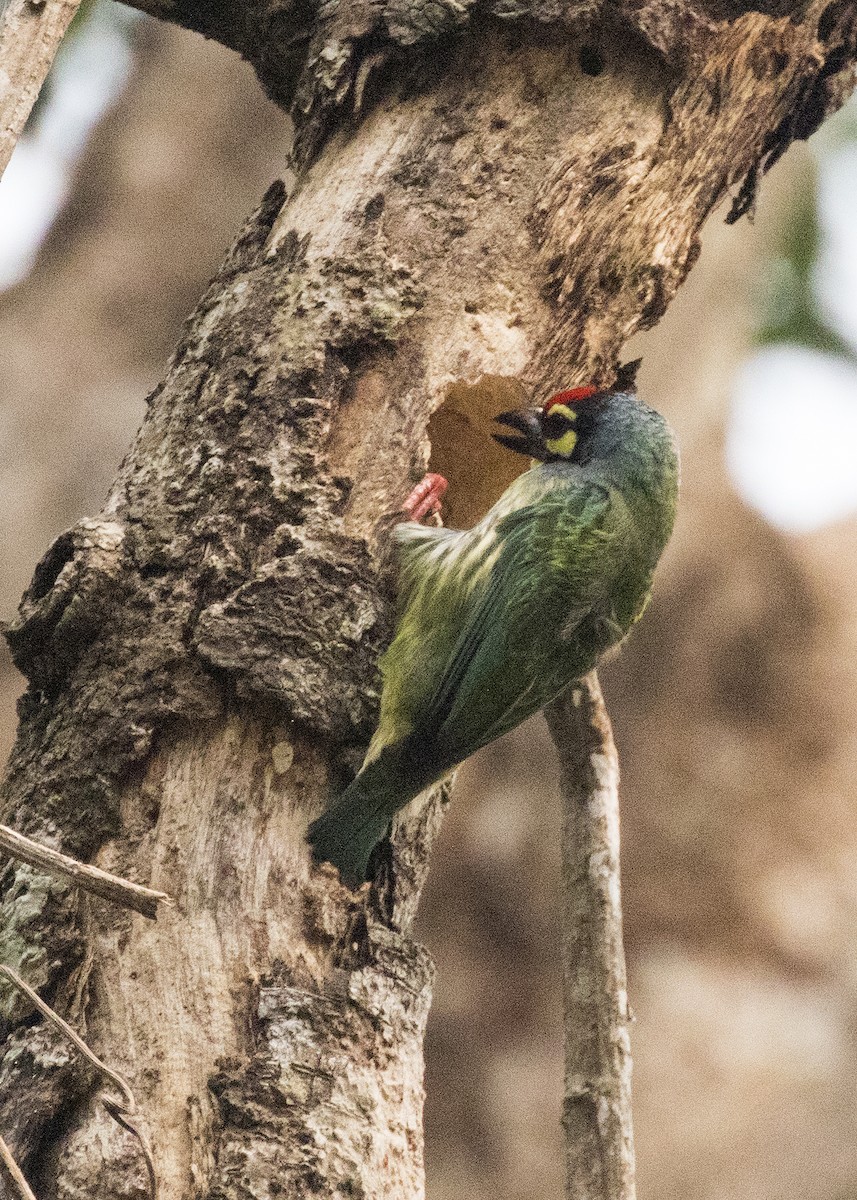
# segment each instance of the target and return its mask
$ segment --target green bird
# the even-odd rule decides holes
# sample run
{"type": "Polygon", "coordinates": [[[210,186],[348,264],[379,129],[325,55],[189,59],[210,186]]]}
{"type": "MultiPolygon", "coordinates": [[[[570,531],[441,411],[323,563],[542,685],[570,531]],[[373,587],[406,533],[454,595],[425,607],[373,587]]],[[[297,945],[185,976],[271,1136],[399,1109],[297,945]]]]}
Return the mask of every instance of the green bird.
{"type": "Polygon", "coordinates": [[[637,362],[623,367],[612,389],[584,387],[556,393],[540,408],[502,413],[495,419],[517,433],[492,435],[507,448],[536,460],[472,529],[463,531],[421,525],[417,518],[439,505],[443,477],[427,476],[405,504],[413,520],[395,528],[399,562],[399,620],[395,637],[382,660],[383,685],[380,721],[361,771],[338,799],[308,829],[315,859],[332,862],[349,885],[366,880],[370,853],[385,834],[395,813],[472,753],[524,721],[592,669],[604,653],[622,641],[647,606],[653,573],[674,524],[678,481],[678,456],[668,424],[633,393],[637,362]]]}

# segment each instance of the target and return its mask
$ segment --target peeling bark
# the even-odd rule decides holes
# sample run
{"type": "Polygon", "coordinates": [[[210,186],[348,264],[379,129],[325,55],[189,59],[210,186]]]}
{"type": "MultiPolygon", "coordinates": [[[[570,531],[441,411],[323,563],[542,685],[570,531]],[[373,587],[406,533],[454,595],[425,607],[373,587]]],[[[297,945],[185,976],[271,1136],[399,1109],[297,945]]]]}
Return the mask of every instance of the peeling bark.
{"type": "MultiPolygon", "coordinates": [[[[801,16],[707,12],[685,7],[521,9],[399,13],[356,5],[315,14],[264,6],[183,4],[161,11],[247,53],[272,96],[296,96],[298,182],[291,197],[274,184],[194,312],[101,514],[58,538],[39,565],[8,639],[30,685],[3,795],[5,820],[19,831],[177,899],[153,926],[17,865],[0,876],[0,920],[9,964],[85,1034],[101,1058],[128,1078],[144,1112],[165,1199],[284,1195],[421,1196],[421,1043],[432,974],[424,951],[407,936],[445,795],[412,804],[376,861],[376,887],[350,894],[329,869],[311,870],[303,838],[307,823],[357,767],[378,710],[377,658],[392,630],[386,534],[405,493],[427,464],[460,483],[460,511],[487,505],[519,466],[482,434],[499,391],[611,378],[625,337],[658,319],[694,260],[702,220],[729,188],[746,181],[844,96],[854,52],[850,6],[811,5],[801,16]]],[[[19,998],[3,1003],[9,1042],[0,1066],[0,1129],[44,1196],[144,1195],[139,1164],[89,1100],[91,1083],[56,1048],[19,998]]]]}

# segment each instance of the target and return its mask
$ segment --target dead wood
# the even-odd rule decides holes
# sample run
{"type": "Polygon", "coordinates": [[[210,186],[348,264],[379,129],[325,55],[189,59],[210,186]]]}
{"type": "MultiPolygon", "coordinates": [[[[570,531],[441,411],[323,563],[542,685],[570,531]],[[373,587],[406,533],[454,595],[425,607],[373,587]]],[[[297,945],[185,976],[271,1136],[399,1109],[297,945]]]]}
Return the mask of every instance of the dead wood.
{"type": "Polygon", "coordinates": [[[71,882],[74,886],[138,912],[150,919],[156,919],[159,904],[172,902],[167,894],[134,883],[73,859],[22,835],[0,824],[0,851],[24,863],[71,882]]]}
{"type": "MultiPolygon", "coordinates": [[[[270,5],[164,5],[161,10],[250,56],[270,95],[295,98],[298,176],[292,197],[274,185],[196,308],[101,514],[58,538],[41,562],[7,636],[30,685],[3,795],[6,821],[29,836],[175,895],[178,906],[153,926],[98,904],[84,920],[69,889],[21,866],[3,872],[0,914],[5,959],[58,1010],[85,1017],[89,1041],[130,1079],[148,1114],[165,1197],[265,1197],[274,1178],[282,1195],[422,1195],[422,1044],[432,965],[408,935],[443,797],[411,810],[377,866],[376,890],[349,894],[329,871],[311,872],[302,836],[308,821],[356,766],[377,712],[377,658],[392,627],[383,533],[433,447],[432,467],[460,483],[459,511],[488,502],[520,466],[486,440],[483,424],[505,393],[612,377],[625,337],[657,320],[694,261],[704,217],[732,189],[737,212],[749,206],[758,172],[841,101],[850,85],[855,36],[850,5],[812,4],[798,14],[663,4],[644,6],[407,11],[356,6],[312,13],[270,5]]],[[[7,1005],[8,1037],[0,1071],[0,1126],[15,1153],[61,1197],[145,1193],[139,1165],[90,1104],[67,1058],[48,1045],[25,1003],[7,1005]]]]}

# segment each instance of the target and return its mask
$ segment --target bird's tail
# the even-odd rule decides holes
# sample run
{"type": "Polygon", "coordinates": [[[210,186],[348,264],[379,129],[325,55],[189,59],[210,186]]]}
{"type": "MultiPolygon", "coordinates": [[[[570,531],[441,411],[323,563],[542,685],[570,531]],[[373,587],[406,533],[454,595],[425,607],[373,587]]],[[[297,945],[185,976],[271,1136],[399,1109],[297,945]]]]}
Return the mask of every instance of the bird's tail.
{"type": "Polygon", "coordinates": [[[317,861],[329,861],[338,868],[344,881],[353,886],[366,881],[370,855],[387,830],[394,814],[417,794],[398,768],[398,755],[387,750],[365,767],[344,792],[309,828],[307,837],[317,861]]]}

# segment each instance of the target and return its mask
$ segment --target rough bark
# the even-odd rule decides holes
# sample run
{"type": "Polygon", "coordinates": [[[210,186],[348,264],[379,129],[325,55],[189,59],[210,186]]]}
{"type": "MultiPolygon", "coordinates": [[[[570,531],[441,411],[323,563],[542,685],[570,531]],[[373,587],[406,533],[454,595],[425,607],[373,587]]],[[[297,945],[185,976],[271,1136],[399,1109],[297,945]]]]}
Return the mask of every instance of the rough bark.
{"type": "MultiPolygon", "coordinates": [[[[179,908],[151,940],[129,917],[106,908],[87,917],[89,945],[99,963],[74,985],[104,988],[110,1003],[89,1013],[87,1023],[112,1064],[150,1076],[144,1093],[164,1195],[184,1195],[198,1177],[204,1194],[240,1195],[248,1158],[263,1179],[292,1180],[296,1195],[322,1174],[334,1194],[376,1189],[380,1164],[406,1195],[418,1188],[419,1146],[408,1131],[419,1127],[421,1031],[426,1012],[429,970],[424,953],[369,919],[368,898],[354,901],[332,879],[306,883],[308,864],[295,822],[304,789],[315,807],[330,785],[331,757],[319,749],[323,732],[341,749],[371,723],[374,667],[383,612],[364,543],[343,533],[336,511],[348,489],[317,461],[328,428],[317,398],[283,408],[279,392],[316,362],[318,316],[289,325],[291,359],[264,384],[266,338],[255,341],[255,307],[241,320],[247,287],[271,282],[259,252],[283,197],[278,186],[206,295],[100,521],[85,522],[50,550],[7,638],[30,679],[30,752],[12,756],[10,788],[33,779],[33,754],[38,754],[47,803],[36,821],[32,805],[12,809],[12,823],[48,839],[65,824],[64,847],[87,859],[105,834],[112,842],[102,855],[125,876],[141,868],[169,880],[179,908]],[[248,680],[221,684],[242,612],[259,625],[260,645],[273,621],[281,639],[269,693],[255,718],[251,643],[243,642],[248,680]],[[362,1119],[349,1154],[341,1106],[370,1117],[378,1158],[367,1152],[362,1119]],[[219,1124],[214,1172],[192,1160],[199,1135],[210,1150],[213,1122],[219,1124]],[[243,501],[230,517],[216,508],[238,480],[243,501]],[[148,1060],[125,1063],[126,1048],[142,1037],[148,1060]],[[236,380],[255,379],[252,399],[230,397],[236,380]],[[289,1056],[279,1085],[270,1077],[278,1052],[289,1056]],[[247,1111],[269,1113],[248,1135],[247,1111]],[[237,822],[226,814],[249,803],[254,813],[237,822]],[[60,690],[70,671],[75,673],[74,698],[60,690]],[[90,827],[73,819],[90,800],[90,827]],[[219,321],[232,332],[227,343],[210,327],[219,321]],[[313,721],[315,742],[294,723],[313,721]],[[395,990],[379,986],[387,974],[399,981],[395,990]],[[289,689],[295,704],[285,707],[279,689],[289,689]],[[226,445],[224,419],[237,440],[226,445]],[[157,710],[176,731],[167,736],[157,710]],[[129,587],[128,567],[143,590],[129,587]],[[92,751],[97,775],[84,768],[92,751]],[[302,655],[314,672],[297,670],[302,655]]],[[[48,1167],[59,1195],[89,1194],[93,1179],[136,1179],[140,1172],[129,1151],[103,1161],[104,1118],[91,1110],[48,1167]]],[[[7,956],[50,996],[55,976],[84,952],[68,944],[65,964],[33,936],[16,943],[9,920],[7,956]]],[[[40,1149],[37,1113],[21,1104],[7,1076],[0,1090],[23,1151],[40,1149]]],[[[402,920],[410,906],[408,852],[402,852],[398,887],[385,889],[385,913],[402,920]]],[[[65,1061],[44,1072],[42,1092],[67,1089],[76,1064],[65,1061]]],[[[346,325],[335,283],[323,327],[346,325]]],[[[65,888],[47,888],[57,903],[72,906],[65,888]]],[[[19,868],[13,902],[28,891],[19,868]]],[[[17,1035],[29,1048],[30,1030],[17,1035]]]]}
{"type": "MultiPolygon", "coordinates": [[[[425,954],[407,938],[441,798],[405,815],[403,832],[378,860],[377,890],[353,897],[328,872],[311,873],[301,837],[307,821],[354,766],[376,713],[375,662],[391,626],[384,568],[385,526],[434,443],[434,467],[465,485],[458,508],[478,507],[519,468],[479,434],[479,422],[525,383],[540,389],[591,376],[608,379],[625,336],[658,318],[694,259],[700,225],[713,203],[820,118],[844,93],[853,47],[849,11],[817,4],[798,17],[646,9],[587,13],[586,40],[562,14],[523,10],[440,41],[408,36],[391,49],[357,9],[340,59],[325,21],[307,35],[311,50],[297,87],[300,173],[292,199],[272,188],[195,312],[101,515],[60,537],[42,561],[9,634],[16,661],[31,681],[4,795],[9,825],[177,896],[178,908],[153,926],[95,903],[78,911],[76,897],[23,866],[4,872],[1,920],[8,960],[86,1032],[101,1058],[128,1076],[145,1114],[165,1197],[242,1197],[307,1193],[417,1196],[421,1193],[420,1047],[431,973],[425,954]],[[349,126],[337,108],[376,66],[371,95],[349,126]]],[[[89,1083],[20,1003],[8,1003],[8,1048],[0,1068],[0,1126],[48,1195],[144,1194],[138,1163],[88,1102],[89,1083]]],[[[272,70],[253,60],[270,90],[298,35],[283,14],[265,29],[272,70]]]]}
{"type": "MultiPolygon", "coordinates": [[[[133,34],[134,66],[127,88],[93,134],[71,180],[69,201],[54,223],[28,279],[0,296],[0,401],[4,434],[4,459],[0,479],[0,612],[9,617],[46,545],[80,517],[97,511],[145,411],[144,398],[160,379],[183,324],[245,219],[286,158],[291,139],[290,120],[263,97],[251,69],[224,48],[175,27],[142,19],[133,34]]],[[[0,654],[0,756],[5,764],[15,731],[10,716],[22,679],[11,665],[4,642],[0,654]]]]}
{"type": "Polygon", "coordinates": [[[24,1176],[4,1140],[0,1137],[0,1160],[6,1175],[8,1184],[12,1187],[16,1200],[36,1200],[24,1176]]]}

